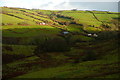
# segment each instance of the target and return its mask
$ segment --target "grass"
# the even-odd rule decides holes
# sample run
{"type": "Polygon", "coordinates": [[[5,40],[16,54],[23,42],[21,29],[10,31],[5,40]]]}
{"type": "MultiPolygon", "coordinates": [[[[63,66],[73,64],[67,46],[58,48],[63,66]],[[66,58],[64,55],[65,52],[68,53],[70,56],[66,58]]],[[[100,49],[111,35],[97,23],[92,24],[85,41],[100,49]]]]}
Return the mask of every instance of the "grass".
{"type": "MultiPolygon", "coordinates": [[[[89,76],[95,76],[95,74],[97,74],[101,76],[103,76],[102,74],[106,73],[107,71],[109,74],[109,69],[112,69],[116,66],[116,67],[119,65],[115,64],[109,65],[107,67],[108,69],[105,68],[106,66],[103,65],[108,64],[114,63],[116,62],[116,58],[113,59],[112,57],[112,60],[107,60],[104,58],[103,60],[99,60],[91,61],[84,62],[74,65],[74,66],[70,64],[69,63],[63,66],[58,67],[54,68],[42,69],[42,70],[31,73],[29,73],[15,78],[55,78],[53,77],[58,78],[83,78],[89,76]],[[113,60],[115,60],[115,62],[110,62],[113,60]],[[102,68],[102,70],[104,69],[103,73],[101,70],[102,68]]],[[[109,55],[109,57],[106,58],[109,58],[111,56],[113,56],[113,55],[109,55]]],[[[117,69],[113,70],[111,71],[117,71],[115,70],[117,69]]]]}
{"type": "Polygon", "coordinates": [[[14,26],[5,26],[2,28],[3,30],[6,29],[12,29],[19,28],[17,29],[21,28],[19,29],[30,28],[47,28],[45,29],[49,28],[47,29],[51,28],[49,29],[54,29],[54,27],[43,25],[39,25],[27,26],[16,26],[12,25],[14,26]]]}
{"type": "Polygon", "coordinates": [[[89,32],[90,33],[97,32],[101,31],[101,29],[93,27],[87,27],[89,26],[85,27],[84,26],[84,30],[89,32]]]}
{"type": "Polygon", "coordinates": [[[37,14],[37,12],[31,10],[25,9],[17,9],[20,11],[24,11],[30,13],[37,14]]]}
{"type": "MultiPolygon", "coordinates": [[[[30,25],[35,25],[35,22],[32,21],[43,22],[43,21],[54,22],[51,20],[47,16],[39,14],[37,12],[31,10],[27,10],[27,9],[17,9],[17,8],[15,8],[16,10],[13,9],[10,9],[10,8],[3,8],[3,10],[4,12],[20,17],[20,18],[23,18],[23,21],[22,22],[27,22],[28,24],[30,24],[30,25]],[[28,15],[27,17],[26,15],[28,15]],[[38,19],[40,19],[39,21],[38,19]],[[35,18],[37,18],[35,19],[35,18]],[[30,20],[28,21],[28,20],[30,20]],[[25,12],[24,12],[25,11],[25,12]],[[38,15],[39,15],[39,16],[38,15]],[[42,20],[42,21],[41,20],[42,20]]],[[[16,21],[16,19],[13,18],[13,19],[10,20],[15,20],[15,21],[6,20],[6,19],[10,18],[8,16],[5,16],[5,15],[3,16],[3,23],[16,23],[17,24],[18,22],[16,21]],[[5,19],[5,20],[4,20],[5,19]],[[6,22],[7,21],[7,22],[6,22]]],[[[22,20],[22,19],[21,19],[22,20]]]]}
{"type": "Polygon", "coordinates": [[[34,15],[30,15],[33,16],[35,18],[39,19],[50,22],[54,22],[52,20],[48,18],[44,18],[39,16],[34,15]]]}
{"type": "Polygon", "coordinates": [[[40,12],[46,15],[48,15],[52,14],[52,11],[48,10],[34,10],[32,11],[40,12]]]}
{"type": "MultiPolygon", "coordinates": [[[[14,24],[12,25],[6,25],[2,27],[2,33],[4,42],[3,47],[3,52],[4,54],[13,55],[19,55],[15,57],[18,57],[24,55],[24,58],[17,59],[12,61],[5,64],[3,64],[3,76],[13,78],[113,78],[118,77],[118,72],[119,66],[117,65],[118,63],[118,57],[116,45],[115,40],[111,38],[108,40],[97,40],[102,38],[102,34],[100,37],[99,33],[98,34],[99,39],[93,39],[95,38],[85,36],[84,34],[88,34],[83,31],[84,30],[91,33],[92,33],[101,31],[101,33],[102,33],[102,29],[95,28],[100,26],[103,23],[99,22],[102,21],[103,21],[111,25],[113,25],[111,22],[112,19],[118,17],[116,14],[107,14],[107,12],[97,11],[92,11],[100,21],[99,21],[93,16],[93,14],[87,11],[72,11],[68,10],[64,11],[60,11],[56,10],[57,11],[43,10],[35,10],[16,8],[3,8],[3,12],[15,15],[24,19],[21,19],[11,16],[4,14],[2,14],[2,18],[3,18],[2,22],[6,24],[14,24]],[[65,35],[59,35],[61,31],[65,31],[60,29],[63,27],[58,23],[53,21],[49,18],[52,13],[58,14],[74,18],[75,20],[57,17],[56,19],[62,22],[63,21],[67,22],[70,21],[77,21],[75,22],[84,25],[82,26],[75,24],[71,24],[67,26],[66,27],[68,31],[73,32],[69,35],[71,36],[70,41],[71,48],[70,51],[64,52],[47,52],[43,55],[39,57],[35,55],[34,54],[35,47],[40,43],[42,43],[47,39],[49,39],[62,36],[64,39],[65,35]],[[98,55],[96,59],[97,60],[89,61],[91,60],[86,61],[82,61],[83,54],[90,49],[92,49],[98,55]],[[58,26],[54,25],[38,25],[34,23],[37,21],[42,22],[46,21],[47,22],[51,22],[60,25],[58,30],[58,26]],[[73,57],[79,57],[81,61],[77,63],[73,62],[77,59],[73,57]],[[29,24],[25,26],[16,24],[21,23],[25,22],[29,24]],[[90,27],[90,25],[92,26],[94,25],[95,27],[90,27]],[[12,41],[15,44],[11,44],[12,41]],[[51,26],[56,26],[56,29],[55,27],[51,26]],[[74,33],[76,34],[71,34],[74,33]],[[86,42],[81,42],[84,41],[86,42]]],[[[56,15],[52,15],[53,17],[55,16],[56,18],[56,15]]],[[[13,56],[7,56],[9,57],[7,58],[11,57],[13,56]]]]}
{"type": "Polygon", "coordinates": [[[17,25],[17,23],[24,22],[24,20],[20,19],[10,16],[3,14],[2,15],[2,22],[6,24],[7,23],[11,23],[17,25]]]}
{"type": "Polygon", "coordinates": [[[40,36],[44,36],[47,35],[45,36],[49,35],[53,36],[57,35],[59,30],[57,32],[55,29],[49,29],[50,31],[44,31],[43,29],[43,32],[40,28],[36,28],[32,29],[27,28],[25,29],[11,29],[14,30],[12,31],[7,30],[4,30],[3,32],[3,36],[6,37],[31,37],[40,36]],[[18,32],[20,33],[15,33],[13,31],[19,31],[18,32]],[[50,30],[54,30],[52,31],[50,30]],[[11,35],[12,35],[13,36],[11,36],[11,35]]]}
{"type": "Polygon", "coordinates": [[[8,13],[14,13],[19,12],[19,13],[21,12],[13,9],[2,7],[2,11],[8,13]]]}
{"type": "Polygon", "coordinates": [[[81,29],[84,27],[82,26],[77,25],[73,24],[69,24],[71,25],[67,26],[68,31],[74,32],[83,33],[83,31],[81,29]]]}
{"type": "Polygon", "coordinates": [[[3,36],[6,37],[31,37],[39,35],[43,35],[41,34],[46,35],[54,35],[58,34],[60,30],[56,28],[49,26],[4,26],[3,29],[3,36]],[[13,31],[10,31],[11,30],[13,31]]]}
{"type": "MultiPolygon", "coordinates": [[[[77,11],[78,12],[74,11],[64,11],[60,14],[67,16],[73,17],[78,23],[83,23],[89,25],[94,25],[95,27],[99,27],[102,23],[95,19],[95,18],[92,13],[84,12],[86,11],[81,12],[77,11]]],[[[108,14],[105,12],[101,12],[98,11],[97,13],[94,11],[92,12],[94,12],[96,17],[101,21],[107,22],[111,22],[112,18],[118,17],[118,15],[116,14],[108,14]],[[100,13],[98,14],[97,15],[98,12],[100,13]],[[103,13],[104,13],[104,14],[103,15],[103,13]]]]}
{"type": "Polygon", "coordinates": [[[39,20],[38,20],[25,15],[20,13],[11,13],[11,14],[19,17],[24,19],[26,22],[27,20],[32,21],[29,23],[33,23],[33,21],[44,22],[39,20]]]}
{"type": "Polygon", "coordinates": [[[16,67],[20,67],[18,66],[22,64],[34,62],[36,60],[40,58],[36,56],[31,56],[33,57],[25,58],[24,60],[20,60],[7,64],[9,67],[14,67],[12,66],[16,67]]]}
{"type": "Polygon", "coordinates": [[[118,17],[118,15],[116,14],[95,14],[98,18],[100,20],[106,22],[111,22],[112,19],[118,17]]]}
{"type": "Polygon", "coordinates": [[[90,25],[95,25],[96,27],[100,27],[98,26],[102,23],[98,21],[93,17],[94,16],[90,13],[79,13],[73,12],[75,13],[61,13],[64,15],[72,17],[77,20],[78,23],[82,23],[90,25]]]}
{"type": "Polygon", "coordinates": [[[81,35],[75,35],[71,37],[71,41],[73,41],[73,42],[77,40],[84,41],[89,41],[93,40],[93,38],[81,35]]]}
{"type": "Polygon", "coordinates": [[[5,46],[11,47],[13,51],[5,50],[2,52],[6,54],[17,55],[23,55],[28,56],[33,55],[33,53],[35,46],[30,46],[22,45],[3,45],[3,49],[4,47],[5,46]]]}

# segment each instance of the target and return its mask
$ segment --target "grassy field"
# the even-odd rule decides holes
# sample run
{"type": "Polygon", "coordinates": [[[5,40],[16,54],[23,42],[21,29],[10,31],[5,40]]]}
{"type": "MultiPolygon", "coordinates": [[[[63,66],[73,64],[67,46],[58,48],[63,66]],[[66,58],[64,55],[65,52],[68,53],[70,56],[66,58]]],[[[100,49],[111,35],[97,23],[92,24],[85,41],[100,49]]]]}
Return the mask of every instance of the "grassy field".
{"type": "MultiPolygon", "coordinates": [[[[112,56],[110,54],[110,56],[106,56],[107,57],[102,60],[90,61],[89,61],[77,64],[78,65],[73,65],[69,64],[69,63],[63,66],[58,67],[54,68],[51,68],[45,69],[31,73],[26,74],[22,76],[16,77],[19,78],[87,78],[91,77],[90,78],[94,77],[95,79],[95,77],[98,78],[103,78],[107,75],[108,77],[107,73],[111,72],[109,70],[110,68],[113,72],[117,72],[117,69],[112,69],[114,68],[118,68],[119,66],[115,63],[117,61],[115,57],[115,59],[112,59],[113,61],[113,62],[110,62],[111,60],[106,61],[108,60],[105,59],[111,56],[111,58],[112,57],[114,56],[112,54],[112,56]],[[107,67],[104,65],[108,65],[107,67]],[[103,72],[100,70],[104,70],[103,72]],[[112,65],[109,65],[110,64],[112,65]],[[114,61],[115,60],[115,62],[114,61]]],[[[117,78],[120,76],[113,77],[115,76],[108,75],[112,77],[110,78],[117,78]]]]}
{"type": "Polygon", "coordinates": [[[112,12],[96,11],[78,11],[66,10],[62,11],[56,10],[50,10],[28,9],[20,8],[6,7],[2,7],[2,12],[0,13],[2,16],[2,36],[3,42],[2,40],[3,64],[3,79],[11,79],[18,78],[16,79],[29,78],[84,78],[118,78],[120,72],[119,68],[118,51],[119,48],[118,43],[119,39],[118,38],[119,31],[118,22],[119,18],[117,13],[112,12]],[[40,24],[43,23],[45,24],[40,24]]]}

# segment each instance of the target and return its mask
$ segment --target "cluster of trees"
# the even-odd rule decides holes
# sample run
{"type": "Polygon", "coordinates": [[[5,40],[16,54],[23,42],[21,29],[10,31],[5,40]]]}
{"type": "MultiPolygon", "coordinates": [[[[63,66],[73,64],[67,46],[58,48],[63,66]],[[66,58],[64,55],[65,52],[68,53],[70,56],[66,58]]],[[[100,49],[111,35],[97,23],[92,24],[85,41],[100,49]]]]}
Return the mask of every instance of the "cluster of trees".
{"type": "MultiPolygon", "coordinates": [[[[49,38],[47,38],[42,42],[41,43],[37,42],[37,46],[34,51],[34,54],[40,57],[42,56],[40,55],[44,55],[49,52],[66,52],[66,51],[70,53],[69,51],[71,51],[71,47],[68,42],[69,42],[69,37],[70,39],[69,35],[67,38],[67,36],[63,38],[61,37],[55,37],[51,39],[49,38]]],[[[85,50],[83,55],[82,56],[76,55],[75,57],[77,58],[75,58],[73,63],[79,63],[81,61],[87,61],[96,60],[97,58],[97,56],[93,50],[89,49],[90,50],[85,50]]],[[[74,52],[69,55],[74,55],[76,53],[74,52]]],[[[74,56],[70,56],[72,57],[74,56]]]]}
{"type": "Polygon", "coordinates": [[[68,44],[66,42],[62,37],[57,37],[50,39],[46,38],[44,42],[40,43],[38,43],[36,48],[34,52],[36,55],[39,55],[43,53],[52,52],[62,52],[70,50],[70,48],[68,44]]]}

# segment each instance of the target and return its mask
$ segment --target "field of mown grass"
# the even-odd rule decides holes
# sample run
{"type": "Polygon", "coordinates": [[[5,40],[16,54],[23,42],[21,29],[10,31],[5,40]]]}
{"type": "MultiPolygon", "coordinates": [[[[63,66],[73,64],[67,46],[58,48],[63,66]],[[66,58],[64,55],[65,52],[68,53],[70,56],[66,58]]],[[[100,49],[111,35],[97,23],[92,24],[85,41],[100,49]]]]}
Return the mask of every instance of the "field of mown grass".
{"type": "Polygon", "coordinates": [[[3,42],[2,46],[3,58],[3,79],[11,79],[16,78],[20,79],[25,78],[116,78],[120,77],[118,76],[120,72],[119,68],[118,51],[118,44],[117,44],[119,40],[117,36],[118,32],[119,33],[117,25],[117,20],[119,20],[118,15],[118,14],[113,12],[95,11],[76,11],[68,10],[62,11],[56,10],[50,10],[28,9],[20,8],[6,7],[2,7],[2,12],[3,10],[2,17],[2,32],[3,42]],[[57,46],[57,49],[63,49],[65,45],[66,51],[59,52],[55,51],[54,50],[57,46]],[[90,36],[87,35],[93,33],[94,33],[98,35],[98,37],[90,36]],[[47,23],[47,25],[40,25],[37,23],[42,22],[47,23]],[[107,28],[104,25],[108,24],[107,25],[111,26],[107,28]],[[50,51],[46,50],[49,49],[54,49],[50,51]],[[68,34],[64,34],[64,32],[68,32],[68,34]],[[43,51],[41,50],[44,49],[43,51]],[[37,53],[35,52],[38,51],[37,53]],[[52,44],[52,48],[51,47],[52,44]]]}
{"type": "Polygon", "coordinates": [[[102,23],[99,21],[110,22],[111,22],[112,18],[114,18],[118,17],[118,14],[108,14],[105,12],[99,12],[95,13],[93,10],[93,12],[100,21],[96,20],[94,16],[92,16],[94,15],[86,11],[85,13],[85,11],[81,12],[71,11],[64,11],[60,13],[63,15],[69,16],[74,18],[75,18],[75,19],[78,23],[82,23],[90,25],[95,25],[93,26],[99,27],[102,23]]]}
{"type": "Polygon", "coordinates": [[[16,24],[20,22],[21,22],[25,21],[14,17],[13,17],[3,14],[2,15],[2,22],[7,23],[9,23],[16,24]]]}
{"type": "Polygon", "coordinates": [[[95,19],[91,13],[80,13],[72,12],[70,13],[64,12],[61,14],[72,17],[76,19],[78,23],[82,23],[90,25],[94,25],[98,27],[101,23],[102,22],[99,22],[95,19]]]}

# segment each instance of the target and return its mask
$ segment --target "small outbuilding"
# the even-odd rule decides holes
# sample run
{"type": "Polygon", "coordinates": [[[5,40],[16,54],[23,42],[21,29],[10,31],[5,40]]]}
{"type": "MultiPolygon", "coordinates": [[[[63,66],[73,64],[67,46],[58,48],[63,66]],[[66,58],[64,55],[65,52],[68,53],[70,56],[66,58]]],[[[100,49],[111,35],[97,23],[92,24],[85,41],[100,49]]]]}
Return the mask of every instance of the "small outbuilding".
{"type": "Polygon", "coordinates": [[[88,34],[88,36],[92,36],[92,34],[88,34]]]}
{"type": "Polygon", "coordinates": [[[40,23],[38,24],[40,25],[48,25],[46,23],[42,22],[40,23]]]}
{"type": "Polygon", "coordinates": [[[98,37],[98,35],[94,33],[94,34],[89,33],[89,34],[86,35],[89,36],[98,37]]]}
{"type": "Polygon", "coordinates": [[[64,31],[63,34],[68,34],[69,32],[68,31],[64,31]]]}
{"type": "Polygon", "coordinates": [[[97,34],[93,34],[94,37],[98,37],[98,35],[97,34]]]}

